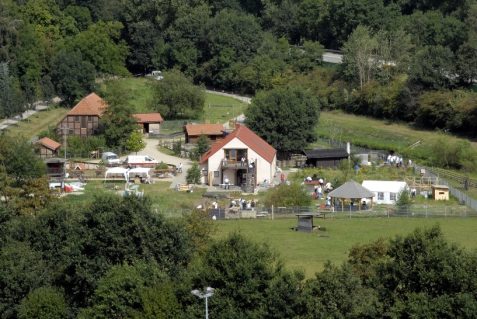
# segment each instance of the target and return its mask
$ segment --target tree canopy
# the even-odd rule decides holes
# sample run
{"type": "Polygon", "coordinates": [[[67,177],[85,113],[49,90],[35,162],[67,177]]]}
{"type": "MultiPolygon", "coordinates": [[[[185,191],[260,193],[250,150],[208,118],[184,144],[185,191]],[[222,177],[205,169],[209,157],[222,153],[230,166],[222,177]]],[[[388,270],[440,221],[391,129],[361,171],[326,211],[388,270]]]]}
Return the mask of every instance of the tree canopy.
{"type": "Polygon", "coordinates": [[[319,117],[319,102],[313,95],[301,88],[295,87],[286,87],[260,92],[252,99],[252,103],[246,111],[247,125],[255,132],[280,152],[283,154],[302,151],[307,145],[315,140],[316,136],[314,132],[314,128],[318,121],[319,117]]]}

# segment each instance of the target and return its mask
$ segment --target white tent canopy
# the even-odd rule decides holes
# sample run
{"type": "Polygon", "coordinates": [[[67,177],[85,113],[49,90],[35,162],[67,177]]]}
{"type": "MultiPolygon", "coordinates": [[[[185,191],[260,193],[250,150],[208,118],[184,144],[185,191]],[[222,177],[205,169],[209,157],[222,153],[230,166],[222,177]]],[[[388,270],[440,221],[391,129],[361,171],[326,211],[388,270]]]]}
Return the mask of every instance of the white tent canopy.
{"type": "Polygon", "coordinates": [[[141,167],[135,167],[137,168],[133,168],[127,171],[127,177],[128,181],[131,177],[140,176],[145,177],[148,179],[150,179],[150,172],[151,168],[141,167]]]}
{"type": "Polygon", "coordinates": [[[119,175],[123,176],[126,181],[127,179],[127,173],[128,169],[121,167],[112,167],[114,168],[109,168],[105,173],[105,180],[110,176],[111,178],[111,175],[119,175]]]}

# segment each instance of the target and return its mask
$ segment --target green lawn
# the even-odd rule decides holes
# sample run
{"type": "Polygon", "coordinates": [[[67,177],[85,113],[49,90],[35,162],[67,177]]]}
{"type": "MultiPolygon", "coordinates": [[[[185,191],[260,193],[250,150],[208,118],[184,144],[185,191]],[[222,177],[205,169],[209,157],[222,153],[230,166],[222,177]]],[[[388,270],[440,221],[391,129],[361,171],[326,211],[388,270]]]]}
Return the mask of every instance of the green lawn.
{"type": "Polygon", "coordinates": [[[28,139],[32,138],[49,127],[55,127],[59,123],[69,110],[69,109],[58,107],[36,113],[27,119],[20,121],[17,125],[11,126],[7,129],[6,133],[16,136],[22,136],[28,139]]]}
{"type": "Polygon", "coordinates": [[[204,122],[215,123],[224,123],[233,118],[243,113],[248,104],[245,103],[230,97],[224,96],[219,95],[207,92],[206,97],[204,109],[204,113],[202,119],[204,122]]]}
{"type": "MultiPolygon", "coordinates": [[[[425,157],[426,149],[438,139],[445,139],[453,143],[464,140],[450,135],[437,134],[435,131],[419,130],[415,129],[406,124],[392,123],[363,116],[359,116],[345,113],[340,111],[323,111],[320,115],[319,123],[316,129],[318,136],[328,138],[345,143],[349,141],[354,144],[375,149],[392,150],[404,153],[409,151],[409,146],[421,140],[421,144],[413,149],[412,152],[420,157],[425,157]]],[[[472,143],[475,148],[477,148],[477,143],[472,143]]]]}
{"type": "MultiPolygon", "coordinates": [[[[137,113],[144,112],[149,112],[153,111],[150,107],[154,97],[152,87],[153,80],[148,78],[123,78],[105,81],[100,86],[100,90],[99,94],[105,96],[109,87],[113,85],[119,87],[121,91],[128,93],[128,99],[124,102],[137,113]]],[[[206,92],[205,95],[204,112],[200,119],[197,119],[198,122],[219,123],[225,123],[230,119],[237,116],[243,112],[247,105],[240,101],[233,98],[206,92]]],[[[175,123],[168,125],[166,117],[164,125],[167,132],[172,132],[177,131],[177,127],[182,127],[184,120],[180,120],[175,123]]]]}
{"type": "Polygon", "coordinates": [[[216,238],[223,238],[229,233],[237,231],[253,241],[267,244],[280,254],[287,268],[304,270],[307,277],[311,277],[316,272],[322,270],[325,262],[329,261],[338,264],[346,260],[349,249],[357,244],[369,243],[380,238],[392,238],[397,235],[406,235],[418,227],[428,227],[439,224],[448,240],[468,249],[477,249],[477,240],[475,240],[475,230],[477,226],[477,218],[467,218],[363,218],[347,219],[327,219],[314,222],[327,229],[319,233],[307,233],[295,232],[289,228],[296,227],[296,219],[254,220],[238,220],[218,221],[216,238]]]}
{"type": "Polygon", "coordinates": [[[154,80],[149,78],[134,78],[123,78],[105,81],[100,86],[100,95],[107,94],[108,86],[113,85],[119,87],[122,92],[127,92],[128,99],[124,103],[132,109],[134,113],[143,113],[152,112],[151,105],[154,97],[151,83],[152,84],[154,80]]]}

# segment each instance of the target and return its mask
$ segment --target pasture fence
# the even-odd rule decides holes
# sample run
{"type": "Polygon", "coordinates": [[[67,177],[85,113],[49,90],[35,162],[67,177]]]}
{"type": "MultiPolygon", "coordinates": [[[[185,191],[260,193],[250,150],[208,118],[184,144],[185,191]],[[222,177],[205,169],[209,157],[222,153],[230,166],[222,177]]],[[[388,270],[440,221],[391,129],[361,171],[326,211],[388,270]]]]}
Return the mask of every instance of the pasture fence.
{"type": "MultiPolygon", "coordinates": [[[[425,171],[425,175],[439,180],[439,184],[449,187],[449,191],[452,196],[456,197],[461,204],[466,206],[472,210],[477,211],[477,200],[473,198],[466,192],[466,188],[470,187],[474,187],[476,181],[472,180],[470,184],[468,180],[466,185],[465,181],[454,180],[454,183],[449,181],[447,178],[442,178],[442,172],[446,170],[444,170],[422,166],[414,164],[414,168],[420,171],[423,170],[425,171]]],[[[448,178],[451,175],[447,175],[448,178]]]]}

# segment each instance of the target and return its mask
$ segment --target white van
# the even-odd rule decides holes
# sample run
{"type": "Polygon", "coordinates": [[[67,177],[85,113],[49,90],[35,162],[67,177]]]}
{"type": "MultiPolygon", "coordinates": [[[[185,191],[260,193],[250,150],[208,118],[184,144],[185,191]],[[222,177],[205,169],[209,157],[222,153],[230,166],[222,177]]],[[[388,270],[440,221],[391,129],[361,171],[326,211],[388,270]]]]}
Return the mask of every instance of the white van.
{"type": "Polygon", "coordinates": [[[135,167],[155,167],[158,163],[158,161],[151,157],[147,155],[130,155],[125,159],[124,164],[127,166],[132,168],[135,167]]]}
{"type": "Polygon", "coordinates": [[[116,165],[120,165],[121,163],[121,161],[117,154],[116,154],[112,152],[104,152],[102,155],[102,160],[105,165],[109,166],[116,165]]]}

